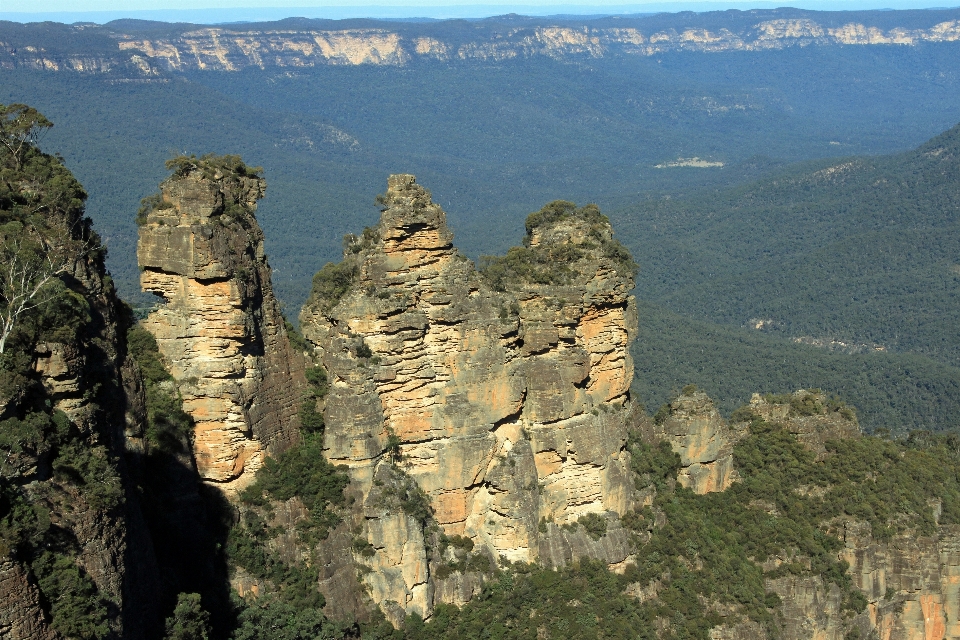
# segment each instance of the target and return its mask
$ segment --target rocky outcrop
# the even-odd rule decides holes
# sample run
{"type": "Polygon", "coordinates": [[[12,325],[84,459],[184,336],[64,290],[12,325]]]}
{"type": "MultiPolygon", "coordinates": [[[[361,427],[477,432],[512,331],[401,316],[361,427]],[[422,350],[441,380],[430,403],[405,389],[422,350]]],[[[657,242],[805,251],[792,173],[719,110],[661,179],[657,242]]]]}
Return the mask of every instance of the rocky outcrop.
{"type": "Polygon", "coordinates": [[[960,529],[957,525],[943,526],[932,536],[899,535],[888,541],[876,541],[871,536],[869,526],[858,522],[847,522],[841,535],[845,545],[840,557],[849,563],[854,583],[868,598],[867,615],[880,640],[927,640],[937,638],[960,638],[960,529]]]}
{"type": "MultiPolygon", "coordinates": [[[[314,292],[301,314],[301,327],[326,369],[332,385],[325,406],[325,445],[330,462],[345,464],[368,501],[374,500],[386,483],[384,467],[396,466],[429,496],[435,522],[446,536],[463,536],[492,559],[562,564],[581,554],[620,563],[627,554],[626,537],[612,531],[599,540],[558,533],[558,524],[574,530],[581,515],[620,513],[630,505],[632,488],[624,445],[633,366],[627,348],[636,323],[631,276],[602,250],[613,242],[608,222],[593,207],[589,221],[573,211],[532,230],[522,251],[576,256],[568,265],[547,263],[564,275],[551,284],[532,284],[517,276],[493,286],[453,246],[443,211],[411,175],[390,176],[379,225],[348,239],[344,262],[326,267],[316,276],[314,292]]],[[[394,510],[367,512],[364,534],[376,550],[364,579],[378,603],[429,616],[435,591],[430,581],[422,525],[394,510]]]]}
{"type": "Polygon", "coordinates": [[[706,393],[694,390],[687,390],[662,408],[653,420],[645,421],[641,430],[646,441],[654,443],[664,440],[670,443],[673,449],[681,458],[681,468],[677,478],[680,484],[699,494],[726,490],[736,478],[733,460],[733,447],[744,431],[729,427],[706,393]]]}
{"type": "Polygon", "coordinates": [[[849,572],[855,586],[865,595],[868,603],[865,611],[852,619],[843,610],[843,595],[839,588],[817,576],[785,576],[766,580],[767,590],[776,591],[783,603],[781,609],[783,637],[788,640],[819,638],[826,640],[844,640],[859,631],[861,637],[882,640],[935,640],[960,637],[960,628],[957,623],[960,604],[960,530],[955,526],[943,527],[932,536],[898,535],[884,542],[874,540],[870,534],[870,525],[851,520],[843,523],[840,534],[844,547],[838,556],[849,564],[849,572]]]}
{"type": "Polygon", "coordinates": [[[653,420],[640,419],[639,429],[644,440],[652,444],[665,439],[682,459],[677,481],[699,494],[725,490],[737,479],[733,458],[733,447],[746,432],[747,423],[754,416],[769,422],[780,424],[796,436],[801,443],[821,457],[826,453],[826,441],[860,436],[860,429],[853,411],[839,404],[831,407],[828,398],[820,391],[801,390],[784,396],[753,394],[750,403],[735,413],[728,425],[708,396],[692,386],[659,410],[653,420]]]}
{"type": "Polygon", "coordinates": [[[304,383],[302,357],[291,349],[278,302],[274,296],[261,231],[254,217],[256,203],[264,194],[265,182],[233,156],[219,159],[185,159],[142,215],[138,251],[142,288],[161,297],[164,302],[141,323],[153,334],[179,388],[185,410],[195,421],[194,454],[201,477],[231,493],[248,484],[267,453],[282,451],[297,440],[299,432],[298,408],[304,383]]]}
{"type": "Polygon", "coordinates": [[[806,447],[822,457],[827,451],[825,445],[827,441],[859,437],[861,432],[853,410],[839,404],[830,408],[828,398],[820,390],[799,390],[788,396],[764,396],[760,394],[753,394],[750,402],[745,408],[748,414],[753,414],[769,422],[783,424],[806,447]]]}

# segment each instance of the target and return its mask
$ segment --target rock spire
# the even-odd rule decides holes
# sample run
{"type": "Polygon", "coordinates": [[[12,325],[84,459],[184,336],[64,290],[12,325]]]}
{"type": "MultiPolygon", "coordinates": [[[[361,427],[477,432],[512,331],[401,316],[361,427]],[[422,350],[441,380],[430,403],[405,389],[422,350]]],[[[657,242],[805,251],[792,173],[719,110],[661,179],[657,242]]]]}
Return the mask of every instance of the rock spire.
{"type": "Polygon", "coordinates": [[[160,194],[146,201],[142,211],[138,252],[142,289],[160,296],[164,302],[142,322],[153,333],[176,381],[186,410],[195,420],[194,454],[201,477],[231,492],[248,485],[266,453],[282,450],[297,440],[299,430],[298,410],[301,390],[304,386],[302,356],[291,349],[278,302],[274,296],[261,231],[254,217],[257,201],[264,195],[265,181],[234,156],[210,157],[172,160],[174,175],[160,185],[160,194]]]}

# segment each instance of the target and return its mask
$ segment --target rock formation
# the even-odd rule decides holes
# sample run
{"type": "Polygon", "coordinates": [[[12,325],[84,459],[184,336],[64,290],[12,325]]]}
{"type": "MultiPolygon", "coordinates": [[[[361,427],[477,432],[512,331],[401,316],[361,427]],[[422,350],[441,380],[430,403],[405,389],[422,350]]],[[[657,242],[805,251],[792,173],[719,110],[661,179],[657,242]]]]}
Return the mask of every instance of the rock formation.
{"type": "Polygon", "coordinates": [[[483,62],[542,57],[558,59],[657,55],[678,51],[711,53],[776,50],[793,47],[826,46],[920,46],[930,43],[948,43],[960,40],[960,22],[953,11],[930,12],[929,17],[904,18],[904,26],[891,26],[888,21],[864,15],[865,22],[847,22],[812,12],[796,11],[786,17],[782,11],[760,12],[744,20],[732,15],[725,20],[709,15],[671,20],[621,17],[616,26],[598,26],[588,22],[578,25],[542,20],[523,25],[478,23],[470,39],[448,35],[434,26],[411,24],[340,29],[294,28],[281,24],[269,29],[235,26],[190,27],[158,33],[107,26],[79,25],[56,32],[56,42],[39,38],[34,30],[21,32],[8,26],[0,67],[83,73],[133,73],[151,79],[169,72],[212,71],[234,72],[249,68],[305,68],[329,65],[378,65],[401,66],[417,62],[469,60],[483,62]]]}
{"type": "Polygon", "coordinates": [[[173,176],[161,184],[161,193],[142,212],[138,251],[142,288],[163,298],[163,303],[141,323],[154,335],[183,396],[184,408],[195,420],[194,454],[201,477],[232,493],[249,483],[267,453],[282,450],[297,440],[299,429],[298,411],[303,379],[302,356],[291,349],[278,303],[273,294],[261,231],[254,217],[257,201],[264,195],[265,181],[232,156],[220,158],[182,159],[173,176]]]}
{"type": "Polygon", "coordinates": [[[826,454],[825,443],[829,440],[836,440],[861,436],[860,428],[849,409],[838,411],[827,411],[825,406],[827,399],[823,393],[818,390],[800,390],[787,397],[772,397],[754,393],[748,406],[749,411],[769,422],[783,423],[790,432],[795,434],[800,442],[819,456],[826,454]]]}
{"type": "Polygon", "coordinates": [[[644,422],[644,438],[651,443],[666,440],[680,456],[682,466],[677,479],[681,484],[699,494],[725,490],[735,480],[732,452],[740,433],[730,428],[705,393],[694,390],[686,391],[660,410],[654,420],[644,422]]]}
{"type": "Polygon", "coordinates": [[[433,517],[445,535],[463,536],[491,558],[559,565],[584,554],[619,564],[628,554],[627,536],[614,524],[601,540],[575,534],[579,517],[620,513],[630,505],[632,489],[624,446],[633,365],[627,349],[636,321],[631,272],[618,262],[608,222],[593,208],[561,210],[553,219],[532,228],[521,251],[528,258],[547,256],[534,283],[522,274],[498,275],[494,285],[454,248],[443,211],[411,175],[393,175],[389,180],[380,223],[347,243],[344,263],[326,266],[315,279],[314,292],[300,316],[304,334],[313,344],[332,382],[325,409],[327,455],[331,462],[347,465],[368,504],[366,536],[377,552],[367,564],[376,570],[364,577],[378,602],[395,602],[401,611],[429,614],[433,604],[421,526],[407,515],[371,508],[389,466],[411,477],[432,501],[433,517]]]}

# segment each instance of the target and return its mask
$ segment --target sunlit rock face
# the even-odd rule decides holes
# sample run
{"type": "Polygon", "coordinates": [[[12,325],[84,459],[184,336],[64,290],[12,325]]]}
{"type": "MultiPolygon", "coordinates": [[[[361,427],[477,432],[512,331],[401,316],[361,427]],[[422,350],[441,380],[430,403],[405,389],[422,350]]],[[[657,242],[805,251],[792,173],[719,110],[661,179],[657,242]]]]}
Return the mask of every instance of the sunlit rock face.
{"type": "Polygon", "coordinates": [[[725,490],[736,478],[733,461],[733,447],[742,433],[729,427],[707,395],[699,391],[692,391],[680,395],[659,412],[657,420],[645,422],[645,439],[652,443],[664,440],[670,443],[674,451],[680,456],[681,466],[677,480],[684,486],[699,494],[725,490]]]}
{"type": "MultiPolygon", "coordinates": [[[[620,513],[630,505],[632,489],[624,447],[633,364],[627,350],[636,324],[632,274],[622,274],[600,248],[612,233],[606,219],[589,223],[573,215],[533,229],[526,242],[532,250],[568,249],[580,257],[570,263],[562,283],[539,284],[518,280],[495,289],[453,245],[443,211],[411,175],[390,176],[379,224],[347,242],[344,263],[321,272],[299,320],[327,371],[332,386],[325,403],[325,445],[330,462],[347,465],[353,479],[368,497],[382,486],[377,469],[397,458],[396,468],[415,480],[430,499],[434,518],[445,534],[464,536],[492,558],[560,565],[580,556],[599,557],[614,565],[628,556],[628,535],[612,520],[608,534],[599,540],[558,525],[575,523],[582,515],[620,513]]],[[[431,611],[434,591],[420,574],[420,555],[410,545],[424,534],[413,535],[410,518],[368,510],[365,535],[378,552],[368,565],[379,570],[365,576],[376,601],[423,614],[431,611]]],[[[445,584],[435,599],[461,600],[464,587],[445,584]]]]}
{"type": "Polygon", "coordinates": [[[298,404],[303,386],[302,356],[291,351],[279,306],[272,292],[269,268],[263,248],[263,235],[253,215],[257,200],[264,195],[265,182],[256,176],[195,167],[176,174],[161,185],[161,200],[142,220],[138,249],[142,289],[162,296],[164,303],[142,323],[154,335],[183,396],[184,409],[195,421],[194,454],[201,477],[231,493],[250,483],[266,452],[280,451],[294,442],[299,434],[298,404]]]}

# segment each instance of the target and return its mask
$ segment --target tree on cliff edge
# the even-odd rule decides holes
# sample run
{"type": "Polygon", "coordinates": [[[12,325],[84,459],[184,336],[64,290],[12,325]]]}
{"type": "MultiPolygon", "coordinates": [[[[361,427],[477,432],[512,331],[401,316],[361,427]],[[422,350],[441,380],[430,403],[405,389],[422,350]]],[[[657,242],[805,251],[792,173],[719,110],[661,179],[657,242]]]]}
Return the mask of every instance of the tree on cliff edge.
{"type": "Polygon", "coordinates": [[[0,105],[0,353],[4,352],[11,335],[25,316],[58,296],[63,288],[56,285],[62,276],[72,273],[78,264],[99,242],[89,228],[89,221],[83,217],[83,203],[87,195],[58,158],[41,153],[36,146],[43,132],[53,124],[33,108],[20,104],[0,105]]]}

